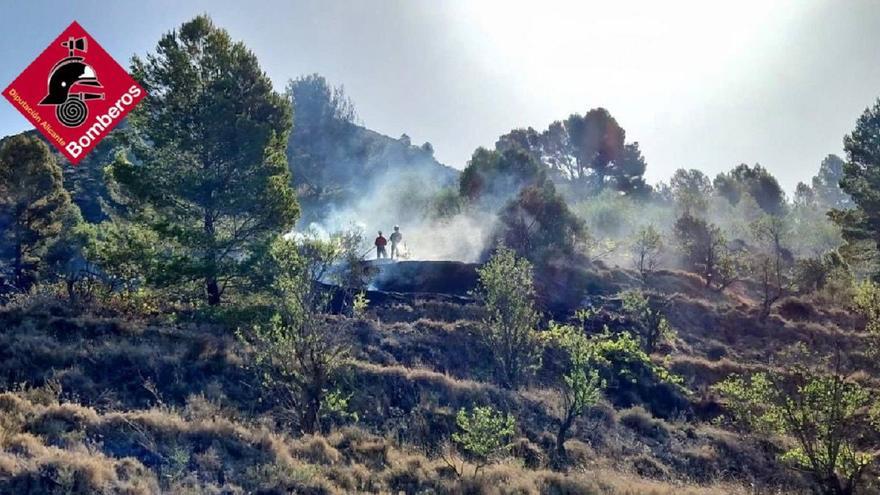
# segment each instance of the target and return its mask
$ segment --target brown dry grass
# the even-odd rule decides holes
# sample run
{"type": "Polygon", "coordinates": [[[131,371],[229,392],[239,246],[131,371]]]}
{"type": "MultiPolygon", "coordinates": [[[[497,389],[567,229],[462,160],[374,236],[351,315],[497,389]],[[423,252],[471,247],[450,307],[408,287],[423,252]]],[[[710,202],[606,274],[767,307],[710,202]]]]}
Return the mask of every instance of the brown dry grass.
{"type": "MultiPolygon", "coordinates": [[[[491,351],[482,347],[475,333],[479,308],[442,301],[410,301],[372,310],[367,321],[335,317],[330,320],[352,344],[354,357],[343,380],[344,391],[352,393],[350,408],[360,414],[358,425],[339,428],[326,435],[294,438],[277,419],[271,397],[262,397],[258,376],[246,368],[247,352],[222,327],[125,320],[105,315],[81,314],[43,302],[34,307],[0,308],[0,390],[13,391],[0,394],[0,493],[32,482],[47,490],[59,482],[68,490],[86,492],[263,493],[534,493],[659,494],[772,493],[782,487],[801,493],[806,488],[802,478],[782,468],[773,442],[724,430],[707,423],[723,411],[708,388],[729,374],[763,369],[793,342],[804,342],[823,350],[840,344],[858,358],[866,345],[857,319],[846,311],[815,304],[808,298],[787,298],[767,320],[760,320],[744,294],[706,292],[695,277],[664,271],[652,283],[673,296],[669,316],[681,340],[668,356],[654,356],[656,363],[670,366],[695,393],[688,398],[693,410],[654,419],[647,399],[633,394],[632,408],[614,411],[612,396],[577,421],[567,444],[570,460],[561,472],[550,469],[559,398],[541,373],[527,390],[508,391],[491,383],[491,351]],[[517,415],[518,435],[510,457],[475,480],[459,480],[436,453],[455,429],[455,411],[478,404],[489,404],[517,415]]],[[[629,274],[602,269],[588,283],[605,284],[604,296],[638,282],[629,274]]],[[[603,311],[603,321],[625,328],[626,323],[612,306],[603,311]]]]}
{"type": "MultiPolygon", "coordinates": [[[[521,463],[509,461],[487,467],[478,477],[472,477],[473,466],[465,463],[463,479],[454,475],[442,459],[429,456],[354,427],[340,429],[327,436],[308,436],[296,439],[255,426],[216,417],[192,418],[168,409],[102,413],[67,401],[39,405],[20,394],[4,393],[0,395],[0,417],[5,425],[0,448],[0,492],[32,493],[35,482],[49,493],[57,486],[70,493],[158,493],[160,489],[181,493],[243,493],[260,490],[263,494],[306,490],[310,493],[414,493],[427,490],[437,493],[532,494],[578,493],[583,494],[689,494],[746,493],[734,485],[686,486],[682,483],[653,481],[607,469],[563,473],[524,467],[521,463]],[[137,452],[136,457],[124,456],[126,452],[137,452]]],[[[633,415],[646,415],[644,411],[622,414],[621,421],[633,415]]],[[[573,451],[578,452],[577,442],[570,442],[573,451]]]]}

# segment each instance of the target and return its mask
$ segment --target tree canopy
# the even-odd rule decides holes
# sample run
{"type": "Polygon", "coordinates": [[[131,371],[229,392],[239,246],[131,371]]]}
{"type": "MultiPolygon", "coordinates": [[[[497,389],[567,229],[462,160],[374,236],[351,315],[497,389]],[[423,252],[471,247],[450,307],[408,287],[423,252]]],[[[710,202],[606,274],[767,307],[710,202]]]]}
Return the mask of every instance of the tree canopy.
{"type": "Polygon", "coordinates": [[[685,214],[696,215],[705,213],[708,203],[708,199],[713,191],[712,181],[701,171],[694,169],[678,169],[674,173],[670,181],[671,192],[674,200],[679,209],[685,214]]]}
{"type": "Polygon", "coordinates": [[[310,189],[320,189],[324,181],[322,179],[326,169],[334,165],[329,157],[333,144],[349,141],[356,128],[351,124],[357,119],[353,103],[348,99],[342,87],[333,88],[322,75],[312,74],[289,81],[287,88],[287,95],[295,115],[294,128],[290,135],[288,150],[288,158],[294,173],[294,180],[310,189]]]}
{"type": "Polygon", "coordinates": [[[495,201],[508,199],[515,196],[523,188],[543,183],[547,177],[545,171],[536,160],[523,150],[519,149],[509,149],[501,152],[489,150],[481,147],[477,149],[460,177],[460,193],[463,197],[473,200],[486,200],[495,201]]]}
{"type": "Polygon", "coordinates": [[[717,193],[728,200],[733,205],[737,205],[743,197],[748,194],[755,199],[763,211],[770,214],[780,214],[784,212],[786,200],[784,192],[775,177],[765,168],[758,164],[753,167],[741,163],[729,172],[718,174],[714,180],[713,185],[717,193]]]}
{"type": "Polygon", "coordinates": [[[145,222],[170,244],[165,267],[181,281],[201,281],[208,304],[220,304],[223,293],[246,271],[255,248],[292,227],[299,211],[290,183],[284,148],[291,125],[291,110],[283,96],[276,93],[253,53],[240,42],[233,41],[225,30],[215,27],[207,16],[199,16],[160,38],[156,51],[144,60],[134,57],[132,64],[133,75],[151,94],[132,112],[126,132],[131,160],[120,159],[113,165],[113,176],[142,214],[138,220],[145,222]]]}
{"type": "Polygon", "coordinates": [[[651,192],[643,177],[647,165],[637,142],[626,143],[624,130],[607,109],[595,108],[583,115],[573,114],[563,121],[552,122],[546,131],[539,133],[531,128],[514,130],[500,137],[495,146],[498,151],[517,149],[525,151],[550,171],[551,178],[564,190],[577,197],[594,194],[605,188],[610,188],[635,196],[644,196],[651,192]]]}
{"type": "Polygon", "coordinates": [[[844,175],[844,171],[845,161],[835,154],[829,154],[821,163],[820,168],[816,176],[812,178],[811,185],[821,206],[828,208],[834,208],[843,209],[851,207],[853,203],[849,195],[841,189],[840,182],[844,175]]]}
{"type": "Polygon", "coordinates": [[[520,255],[534,261],[546,259],[550,254],[572,254],[578,243],[586,238],[586,229],[582,221],[572,213],[563,197],[559,194],[542,166],[524,150],[517,148],[508,149],[502,152],[478,148],[460,178],[460,194],[473,204],[497,210],[499,220],[492,237],[494,242],[500,242],[520,255]]]}

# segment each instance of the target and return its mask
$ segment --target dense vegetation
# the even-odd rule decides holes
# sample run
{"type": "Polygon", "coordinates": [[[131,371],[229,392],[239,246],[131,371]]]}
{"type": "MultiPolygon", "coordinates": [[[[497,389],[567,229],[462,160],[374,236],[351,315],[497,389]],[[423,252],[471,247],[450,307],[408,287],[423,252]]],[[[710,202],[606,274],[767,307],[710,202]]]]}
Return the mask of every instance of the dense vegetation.
{"type": "MultiPolygon", "coordinates": [[[[877,493],[880,405],[877,401],[880,277],[880,100],[864,112],[845,141],[846,157],[827,156],[813,179],[788,198],[767,167],[742,164],[711,179],[698,170],[679,169],[665,185],[644,182],[647,159],[610,112],[600,107],[550,124],[547,130],[515,129],[489,148],[477,148],[461,175],[434,161],[431,146],[383,137],[357,124],[353,104],[317,74],[292,80],[282,95],[273,88],[254,54],[202,15],[160,38],[154,53],[132,59],[132,73],[151,94],[126,122],[77,170],[65,164],[30,132],[0,142],[0,493],[805,493],[877,493]],[[436,275],[462,285],[469,270],[475,283],[455,291],[394,293],[371,290],[388,265],[364,260],[371,246],[357,224],[338,229],[327,209],[364,216],[356,191],[395,192],[389,217],[351,217],[351,222],[392,218],[431,229],[472,227],[480,262],[436,275]]],[[[413,262],[415,272],[427,278],[428,263],[413,262]]]]}

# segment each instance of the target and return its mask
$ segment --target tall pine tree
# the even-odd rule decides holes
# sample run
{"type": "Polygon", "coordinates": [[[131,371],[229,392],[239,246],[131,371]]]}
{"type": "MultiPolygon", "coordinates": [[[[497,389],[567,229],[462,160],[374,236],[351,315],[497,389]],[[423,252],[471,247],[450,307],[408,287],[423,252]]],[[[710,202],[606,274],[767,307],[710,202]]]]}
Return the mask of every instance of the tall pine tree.
{"type": "Polygon", "coordinates": [[[850,246],[855,246],[858,241],[871,241],[880,249],[880,98],[872,107],[865,110],[858,120],[855,129],[843,139],[847,160],[843,168],[843,176],[840,182],[841,190],[850,195],[856,208],[848,210],[834,210],[829,214],[842,227],[843,233],[850,246]]]}
{"type": "Polygon", "coordinates": [[[112,175],[135,205],[141,208],[142,218],[168,243],[166,271],[170,282],[199,282],[203,287],[207,304],[219,304],[225,291],[236,286],[250,266],[260,246],[292,227],[300,210],[290,184],[285,150],[292,121],[289,101],[274,91],[269,77],[262,71],[255,56],[240,42],[234,42],[225,30],[215,27],[207,16],[199,16],[160,38],[155,54],[132,60],[133,75],[150,94],[131,115],[126,132],[131,160],[116,160],[112,175]]]}

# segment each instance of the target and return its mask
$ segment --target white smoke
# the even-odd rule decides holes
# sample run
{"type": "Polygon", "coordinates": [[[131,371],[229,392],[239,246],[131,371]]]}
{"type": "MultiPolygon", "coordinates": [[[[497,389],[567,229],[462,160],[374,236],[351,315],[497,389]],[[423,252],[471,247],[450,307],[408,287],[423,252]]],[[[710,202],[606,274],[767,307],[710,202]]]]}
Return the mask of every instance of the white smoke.
{"type": "MultiPolygon", "coordinates": [[[[477,261],[483,253],[494,228],[496,220],[496,211],[491,208],[473,208],[450,217],[442,218],[434,213],[435,202],[444,185],[441,180],[425,170],[408,170],[401,173],[392,169],[378,176],[366,179],[357,198],[344,204],[331,206],[321,220],[297,227],[301,230],[309,230],[319,237],[328,239],[333,233],[356,228],[364,233],[364,251],[369,259],[376,257],[371,248],[379,230],[388,239],[395,225],[399,225],[402,236],[401,259],[420,260],[451,260],[469,262],[477,261]]],[[[390,244],[387,249],[390,256],[390,244]]]]}

